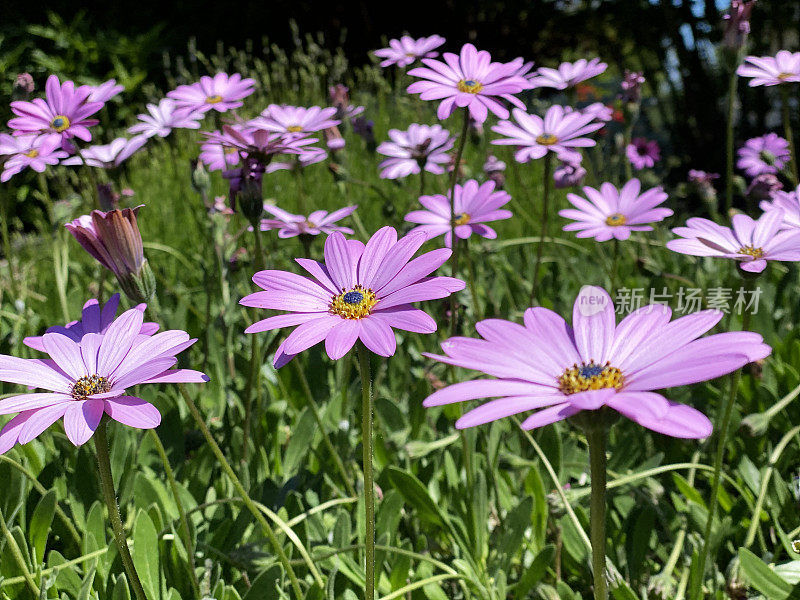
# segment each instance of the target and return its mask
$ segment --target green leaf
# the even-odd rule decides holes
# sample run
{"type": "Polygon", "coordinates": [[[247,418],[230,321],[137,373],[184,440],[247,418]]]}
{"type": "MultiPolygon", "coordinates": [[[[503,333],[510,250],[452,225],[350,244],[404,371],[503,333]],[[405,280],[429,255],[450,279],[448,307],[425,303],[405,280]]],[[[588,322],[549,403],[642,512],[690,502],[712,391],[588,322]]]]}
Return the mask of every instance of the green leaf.
{"type": "Polygon", "coordinates": [[[46,545],[55,512],[56,502],[56,495],[54,489],[50,489],[40,500],[37,504],[32,514],[29,529],[29,540],[34,552],[34,561],[37,566],[43,562],[46,545]]]}
{"type": "Polygon", "coordinates": [[[525,497],[517,506],[508,513],[503,521],[503,529],[495,547],[498,553],[498,569],[506,571],[509,567],[513,558],[516,554],[523,541],[526,529],[530,526],[533,507],[533,498],[529,497],[525,497]]]}
{"type": "Polygon", "coordinates": [[[540,582],[545,575],[548,567],[552,564],[556,554],[556,550],[554,544],[548,544],[539,553],[514,587],[513,590],[515,600],[526,600],[530,591],[540,582]]]}
{"type": "Polygon", "coordinates": [[[283,459],[283,472],[290,476],[294,475],[298,471],[301,464],[308,451],[312,448],[316,426],[313,414],[310,409],[306,409],[292,430],[292,434],[283,459]]]}
{"type": "Polygon", "coordinates": [[[754,554],[745,548],[740,548],[738,553],[742,572],[745,577],[757,590],[763,594],[770,600],[785,600],[793,596],[791,584],[780,578],[770,567],[754,554]]]}
{"type": "Polygon", "coordinates": [[[145,511],[140,510],[136,519],[133,531],[133,538],[134,542],[132,555],[135,566],[142,583],[150,598],[154,599],[160,597],[159,558],[158,535],[151,519],[145,511]]]}
{"type": "Polygon", "coordinates": [[[396,467],[391,466],[386,469],[386,475],[393,487],[401,493],[408,504],[415,508],[420,519],[437,525],[444,526],[444,520],[437,506],[422,483],[414,475],[407,471],[402,470],[396,467]]]}
{"type": "Polygon", "coordinates": [[[282,575],[282,571],[279,565],[274,565],[269,568],[259,573],[253,581],[251,586],[243,598],[243,600],[259,600],[275,597],[276,591],[280,588],[282,575]]]}

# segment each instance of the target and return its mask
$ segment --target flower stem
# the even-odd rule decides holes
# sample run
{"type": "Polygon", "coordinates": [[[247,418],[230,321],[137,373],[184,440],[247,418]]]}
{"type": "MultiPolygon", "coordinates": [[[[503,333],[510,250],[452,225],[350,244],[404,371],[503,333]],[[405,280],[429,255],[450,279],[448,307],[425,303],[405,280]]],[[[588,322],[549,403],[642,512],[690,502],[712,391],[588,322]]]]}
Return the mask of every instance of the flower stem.
{"type": "Polygon", "coordinates": [[[612,264],[610,292],[615,295],[615,291],[618,279],[619,247],[619,241],[615,238],[613,241],[613,245],[612,264]]]}
{"type": "Polygon", "coordinates": [[[254,252],[255,253],[254,260],[254,264],[256,271],[260,271],[264,269],[264,260],[263,251],[260,232],[258,224],[254,224],[254,235],[255,239],[254,252]]]}
{"type": "Polygon", "coordinates": [[[420,165],[419,182],[419,198],[425,194],[425,171],[424,166],[420,165]]]}
{"type": "Polygon", "coordinates": [[[362,343],[358,341],[358,353],[360,373],[362,388],[362,438],[366,533],[365,540],[365,600],[374,600],[375,596],[375,510],[373,460],[373,410],[372,387],[369,352],[362,343]]]}
{"type": "Polygon", "coordinates": [[[732,69],[730,76],[728,93],[726,145],[726,183],[725,214],[727,218],[733,203],[734,152],[734,118],[738,77],[735,69],[732,69]]]}
{"type": "Polygon", "coordinates": [[[590,517],[590,537],[592,549],[592,566],[594,585],[594,600],[607,600],[608,594],[605,572],[606,568],[605,501],[607,469],[606,448],[606,428],[604,423],[587,428],[586,433],[589,449],[591,484],[590,517]]]}
{"type": "MultiPolygon", "coordinates": [[[[459,246],[455,232],[456,226],[455,222],[456,218],[455,212],[454,199],[455,188],[458,178],[458,173],[468,134],[469,122],[469,113],[466,107],[463,112],[463,123],[454,162],[449,191],[451,242],[452,249],[451,266],[451,275],[457,278],[458,270],[459,246]]],[[[450,295],[451,324],[452,334],[456,334],[457,322],[457,301],[454,295],[450,295]]]]}
{"type": "Polygon", "coordinates": [[[194,547],[192,541],[190,528],[185,509],[179,495],[179,490],[175,477],[167,456],[166,451],[158,435],[154,429],[150,429],[148,432],[162,461],[175,502],[179,515],[184,546],[189,558],[189,564],[191,579],[191,585],[196,598],[200,598],[202,596],[195,568],[195,564],[194,547]]]}
{"type": "Polygon", "coordinates": [[[284,550],[267,520],[249,496],[240,480],[233,470],[213,437],[197,407],[183,384],[177,384],[180,392],[189,410],[221,467],[229,478],[248,510],[260,525],[270,542],[290,580],[296,600],[302,599],[303,595],[295,572],[284,550]]]}
{"type": "Polygon", "coordinates": [[[10,203],[10,189],[0,197],[0,236],[2,236],[2,249],[7,263],[8,273],[9,290],[13,299],[16,299],[17,293],[15,276],[13,267],[12,254],[10,239],[8,213],[8,206],[10,203]]]}
{"type": "Polygon", "coordinates": [[[249,441],[252,418],[253,402],[253,396],[257,395],[260,384],[260,363],[259,344],[257,336],[251,336],[251,346],[250,371],[245,390],[245,415],[243,427],[242,459],[243,463],[247,463],[249,451],[249,441]]]}
{"type": "Polygon", "coordinates": [[[105,415],[93,435],[98,465],[99,475],[102,492],[107,506],[109,517],[115,540],[122,562],[135,596],[137,600],[147,600],[142,584],[137,573],[129,550],[126,536],[120,513],[113,481],[109,453],[109,446],[107,436],[107,419],[105,415]]]}
{"type": "Polygon", "coordinates": [[[552,153],[548,152],[544,159],[543,190],[542,224],[540,237],[537,248],[537,252],[533,270],[530,302],[532,306],[536,299],[538,288],[539,269],[543,253],[544,242],[547,235],[549,200],[551,185],[552,153]]]}
{"type": "Polygon", "coordinates": [[[790,169],[794,184],[797,185],[800,181],[798,178],[798,170],[795,152],[789,107],[789,95],[786,86],[781,86],[782,100],[781,106],[785,138],[787,140],[790,157],[790,169]]]}

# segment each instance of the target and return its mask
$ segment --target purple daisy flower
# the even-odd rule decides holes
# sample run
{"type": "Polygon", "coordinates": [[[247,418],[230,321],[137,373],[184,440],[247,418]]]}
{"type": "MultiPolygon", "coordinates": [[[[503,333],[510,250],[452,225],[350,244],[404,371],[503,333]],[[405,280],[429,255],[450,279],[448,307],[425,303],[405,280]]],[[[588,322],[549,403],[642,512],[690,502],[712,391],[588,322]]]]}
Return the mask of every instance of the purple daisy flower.
{"type": "Polygon", "coordinates": [[[395,229],[387,226],[375,233],[366,245],[356,240],[348,240],[338,231],[327,237],[324,248],[325,264],[307,259],[295,259],[314,279],[283,271],[267,270],[255,274],[252,280],[264,290],[248,295],[240,301],[241,305],[290,312],[262,320],[245,329],[247,334],[298,325],[276,351],[274,364],[277,369],[286,364],[297,354],[324,340],[327,354],[333,361],[343,357],[359,338],[373,353],[387,357],[394,354],[396,346],[393,328],[420,333],[431,333],[437,330],[436,322],[424,311],[412,307],[410,303],[444,298],[466,286],[459,278],[428,276],[448,260],[451,250],[441,249],[426,253],[415,259],[410,259],[427,239],[423,234],[409,234],[398,241],[395,229]]]}
{"type": "Polygon", "coordinates": [[[380,176],[389,179],[396,179],[419,173],[422,169],[435,174],[442,174],[449,159],[447,152],[453,148],[454,140],[448,131],[438,124],[431,126],[419,124],[411,124],[406,132],[396,129],[389,130],[388,134],[391,140],[381,143],[377,148],[378,153],[391,157],[379,163],[379,168],[383,169],[380,176]]]}
{"type": "Polygon", "coordinates": [[[105,103],[112,98],[116,96],[124,90],[124,86],[117,84],[115,79],[111,79],[98,86],[89,86],[91,90],[86,102],[98,102],[105,103]]]}
{"type": "Polygon", "coordinates": [[[304,147],[317,142],[317,139],[284,135],[250,127],[250,123],[246,123],[241,126],[223,125],[222,133],[217,131],[211,132],[202,132],[209,142],[221,145],[224,149],[233,149],[250,158],[258,159],[266,164],[277,154],[300,154],[304,151],[304,147]]]}
{"type": "Polygon", "coordinates": [[[272,104],[262,112],[261,116],[249,122],[252,127],[277,133],[306,134],[321,131],[339,125],[340,121],[334,118],[337,112],[336,108],[332,107],[322,108],[315,105],[309,108],[290,106],[283,106],[272,104]]]}
{"type": "Polygon", "coordinates": [[[634,178],[629,181],[620,189],[609,183],[603,183],[599,190],[589,187],[582,188],[586,198],[571,193],[567,194],[567,199],[575,208],[558,211],[560,216],[575,221],[563,227],[563,231],[577,231],[576,236],[580,238],[592,237],[600,243],[611,239],[628,240],[632,231],[653,231],[649,223],[659,222],[673,214],[672,209],[659,207],[668,197],[661,187],[652,188],[640,194],[641,184],[639,180],[634,178]]]}
{"type": "Polygon", "coordinates": [[[737,260],[742,270],[753,273],[760,273],[765,269],[769,260],[788,262],[800,261],[800,230],[792,229],[781,231],[784,219],[783,210],[777,208],[766,212],[757,220],[743,214],[734,215],[731,228],[725,227],[703,218],[691,218],[687,220],[686,226],[673,229],[673,233],[681,238],[670,240],[666,245],[670,250],[688,255],[722,257],[737,260]]]}
{"type": "Polygon", "coordinates": [[[793,191],[789,192],[778,190],[770,192],[771,201],[762,201],[759,205],[762,210],[766,212],[777,209],[783,211],[783,226],[788,229],[800,229],[800,186],[793,191]]]}
{"type": "Polygon", "coordinates": [[[745,58],[744,64],[740,65],[736,71],[739,76],[751,78],[748,84],[750,87],[763,86],[771,86],[794,82],[800,82],[800,52],[790,52],[786,50],[780,50],[775,57],[766,56],[762,57],[749,56],[745,58]]]}
{"type": "Polygon", "coordinates": [[[200,129],[199,121],[202,117],[202,113],[190,108],[178,108],[176,101],[169,98],[162,98],[157,105],[153,104],[146,105],[149,114],[141,114],[137,116],[139,122],[128,129],[128,133],[141,134],[147,138],[155,136],[164,138],[171,133],[172,129],[200,129]]]}
{"type": "Polygon", "coordinates": [[[29,101],[16,101],[11,103],[11,111],[18,116],[8,121],[8,126],[16,132],[25,133],[57,133],[65,140],[75,137],[87,142],[92,139],[89,127],[98,124],[97,119],[87,119],[103,107],[103,102],[92,102],[87,101],[92,91],[91,86],[81,86],[76,89],[73,81],[65,81],[62,85],[56,75],[51,75],[46,82],[46,100],[39,98],[29,101]]]}
{"type": "Polygon", "coordinates": [[[568,112],[563,106],[555,105],[549,108],[543,119],[537,115],[531,115],[520,109],[513,109],[513,116],[517,124],[507,120],[500,121],[498,125],[492,127],[492,131],[507,137],[492,140],[491,144],[516,146],[515,159],[519,162],[527,162],[532,159],[538,159],[553,151],[562,161],[581,162],[581,155],[575,148],[596,146],[596,142],[583,136],[602,128],[603,123],[595,121],[595,115],[573,110],[568,112]]]}
{"type": "Polygon", "coordinates": [[[723,317],[722,311],[706,310],[670,321],[671,311],[666,305],[656,304],[635,310],[617,325],[612,298],[602,288],[585,286],[575,301],[571,328],[558,313],[545,308],[529,308],[524,315],[524,325],[498,319],[483,320],[475,327],[483,339],[453,338],[442,343],[443,355],[425,355],[445,363],[483,372],[497,379],[477,379],[454,384],[437,391],[424,401],[424,406],[430,407],[484,398],[495,398],[468,412],[455,423],[458,429],[476,426],[530,410],[538,410],[522,422],[523,429],[534,429],[568,418],[582,411],[592,411],[607,407],[649,429],[672,437],[696,439],[706,438],[712,433],[712,424],[706,416],[692,407],[671,401],[654,391],[714,379],[770,354],[771,350],[757,333],[742,331],[699,337],[714,327],[723,317]]]}
{"type": "MultiPolygon", "coordinates": [[[[474,180],[468,180],[463,185],[455,184],[453,202],[455,218],[455,234],[460,239],[468,239],[473,233],[488,239],[495,239],[498,234],[484,223],[511,218],[512,212],[499,208],[511,201],[511,196],[505,191],[495,189],[495,182],[491,180],[481,184],[474,180]]],[[[447,196],[443,195],[420,196],[419,201],[427,210],[412,211],[405,216],[405,221],[421,224],[410,232],[420,232],[425,234],[429,240],[443,234],[445,243],[448,248],[452,247],[452,234],[450,202],[447,196]]]]}
{"type": "Polygon", "coordinates": [[[608,65],[597,58],[590,59],[592,60],[580,59],[574,63],[568,62],[561,63],[557,69],[545,67],[540,67],[537,71],[535,77],[531,78],[531,83],[536,87],[547,87],[562,90],[603,73],[607,69],[608,65]]]}
{"type": "Polygon", "coordinates": [[[346,234],[353,234],[353,230],[347,227],[335,225],[336,222],[350,215],[356,210],[357,206],[349,206],[329,213],[324,210],[318,210],[307,216],[289,213],[276,206],[265,204],[264,210],[273,215],[276,219],[262,219],[260,226],[261,231],[267,231],[277,229],[279,238],[289,238],[301,235],[318,235],[322,233],[330,234],[337,231],[346,234]]]}
{"type": "Polygon", "coordinates": [[[0,134],[0,156],[7,156],[3,165],[3,171],[0,177],[0,182],[6,182],[26,168],[30,168],[38,172],[44,172],[47,166],[58,164],[59,160],[68,157],[67,152],[60,150],[61,138],[57,135],[44,135],[32,134],[16,136],[5,134],[0,134]]]}
{"type": "MultiPolygon", "coordinates": [[[[238,165],[241,160],[239,149],[230,145],[223,145],[219,140],[224,134],[218,130],[206,134],[211,139],[204,141],[200,147],[201,151],[198,158],[210,171],[221,170],[225,170],[232,166],[238,165]]],[[[228,126],[234,128],[240,128],[237,126],[228,126]]]]}
{"type": "Polygon", "coordinates": [[[739,169],[744,170],[748,176],[753,177],[767,173],[776,174],[791,160],[788,141],[774,133],[768,133],[763,136],[752,138],[746,141],[744,146],[739,149],[737,153],[739,158],[736,165],[739,169]]]}
{"type": "Polygon", "coordinates": [[[146,136],[140,135],[129,139],[121,137],[114,140],[109,144],[103,145],[94,145],[80,150],[78,154],[63,161],[62,164],[71,166],[78,165],[86,165],[101,168],[108,168],[117,167],[145,145],[148,140],[146,136]]]}
{"type": "Polygon", "coordinates": [[[255,81],[248,78],[244,80],[238,72],[231,75],[221,72],[213,76],[202,76],[200,81],[190,85],[182,85],[166,94],[170,98],[174,98],[180,108],[189,108],[204,113],[212,109],[222,113],[231,109],[240,107],[244,104],[240,100],[250,95],[255,91],[255,81]]]}
{"type": "Polygon", "coordinates": [[[432,52],[446,42],[444,37],[437,35],[415,39],[409,36],[403,36],[399,39],[393,39],[389,41],[389,47],[374,51],[375,56],[385,59],[380,64],[381,67],[387,67],[393,65],[400,67],[405,67],[422,58],[433,58],[438,56],[438,52],[432,52]]]}
{"type": "Polygon", "coordinates": [[[652,168],[661,158],[659,144],[654,140],[649,140],[640,137],[634,138],[626,148],[626,156],[634,169],[639,170],[646,168],[652,168]]]}
{"type": "Polygon", "coordinates": [[[0,381],[25,385],[46,390],[42,393],[29,393],[0,399],[0,414],[19,413],[0,431],[0,453],[6,452],[17,443],[27,444],[63,416],[65,433],[73,445],[80,446],[89,440],[105,414],[122,424],[141,429],[154,428],[160,424],[161,416],[156,407],[140,398],[127,394],[127,388],[148,383],[191,383],[208,381],[208,377],[198,371],[172,368],[176,362],[175,356],[196,342],[183,331],[167,331],[151,336],[142,336],[143,311],[132,308],[112,322],[104,334],[86,333],[78,343],[69,336],[58,333],[45,333],[40,341],[50,358],[45,360],[18,358],[0,354],[0,381]]]}
{"type": "Polygon", "coordinates": [[[490,54],[486,51],[479,51],[471,44],[465,44],[459,55],[447,52],[443,54],[444,62],[432,59],[421,59],[427,68],[421,67],[410,70],[409,75],[427,80],[412,83],[406,90],[410,93],[419,93],[422,100],[441,100],[437,113],[439,120],[447,119],[456,107],[467,108],[473,119],[479,123],[484,123],[490,111],[503,120],[508,117],[508,111],[497,99],[503,99],[519,107],[524,107],[523,103],[512,95],[531,87],[527,80],[514,74],[519,68],[518,64],[492,62],[490,54]]]}

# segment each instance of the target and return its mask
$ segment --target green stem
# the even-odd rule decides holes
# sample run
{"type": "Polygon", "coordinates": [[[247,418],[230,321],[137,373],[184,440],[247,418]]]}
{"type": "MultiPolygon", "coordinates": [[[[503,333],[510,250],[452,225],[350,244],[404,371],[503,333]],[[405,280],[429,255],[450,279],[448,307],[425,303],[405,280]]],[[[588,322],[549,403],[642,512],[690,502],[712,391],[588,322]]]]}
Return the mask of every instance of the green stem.
{"type": "Polygon", "coordinates": [[[612,268],[611,277],[611,286],[610,293],[615,296],[615,291],[618,279],[618,271],[619,241],[615,238],[613,241],[612,268]]]}
{"type": "Polygon", "coordinates": [[[2,194],[0,201],[0,235],[2,235],[2,242],[3,254],[5,255],[9,277],[9,288],[13,298],[17,297],[16,283],[12,263],[12,253],[8,223],[8,194],[2,194]]]}
{"type": "Polygon", "coordinates": [[[298,189],[297,199],[297,203],[300,214],[304,216],[308,216],[306,212],[306,197],[304,181],[304,173],[302,167],[297,167],[293,169],[295,175],[298,189]]]}
{"type": "Polygon", "coordinates": [[[533,270],[531,294],[530,300],[532,306],[536,300],[539,274],[539,268],[541,263],[543,252],[544,242],[547,235],[549,200],[551,185],[552,153],[548,151],[544,161],[543,188],[544,186],[543,195],[542,224],[540,238],[537,248],[537,252],[533,270]]]}
{"type": "Polygon", "coordinates": [[[358,341],[358,353],[360,373],[362,388],[362,438],[366,533],[365,538],[365,600],[374,600],[375,596],[375,508],[373,462],[373,409],[372,386],[369,352],[362,343],[358,341]]]}
{"type": "Polygon", "coordinates": [[[161,459],[175,502],[179,515],[183,543],[189,558],[189,563],[192,589],[196,598],[200,598],[202,596],[195,568],[195,563],[194,548],[191,536],[191,532],[187,515],[180,497],[179,490],[175,477],[167,456],[166,451],[155,429],[150,429],[148,432],[161,459]]]}
{"type": "MultiPolygon", "coordinates": [[[[456,278],[458,274],[459,243],[455,233],[456,223],[454,200],[455,187],[458,179],[458,173],[466,142],[468,136],[469,120],[469,111],[465,108],[463,112],[463,122],[461,133],[453,167],[449,189],[448,197],[450,206],[450,228],[452,253],[451,260],[451,275],[456,278]]],[[[457,301],[455,295],[450,295],[451,324],[452,334],[456,334],[457,322],[457,301]]]]}
{"type": "Polygon", "coordinates": [[[622,159],[624,167],[624,174],[627,181],[633,178],[632,166],[630,161],[627,156],[627,149],[632,141],[632,133],[634,124],[633,120],[625,127],[623,140],[622,159]]]}
{"type": "Polygon", "coordinates": [[[425,170],[424,165],[420,165],[419,182],[419,197],[423,196],[425,192],[425,170]]]}
{"type": "Polygon", "coordinates": [[[594,585],[594,600],[607,600],[608,596],[606,577],[606,562],[605,551],[606,547],[605,516],[606,470],[607,466],[606,451],[606,431],[605,424],[589,427],[586,433],[589,449],[591,484],[590,515],[590,536],[592,551],[592,566],[594,585]]]}
{"type": "Polygon", "coordinates": [[[468,285],[473,304],[473,311],[476,322],[482,320],[482,312],[480,308],[477,288],[476,284],[475,269],[472,254],[470,251],[468,240],[464,240],[466,263],[467,261],[467,271],[468,285]]]}
{"type": "Polygon", "coordinates": [[[36,598],[40,598],[40,590],[34,581],[15,538],[14,538],[5,521],[2,511],[0,511],[0,527],[13,557],[19,568],[23,574],[24,580],[36,598]]]}
{"type": "Polygon", "coordinates": [[[737,77],[736,70],[732,69],[729,82],[727,114],[726,147],[726,181],[725,216],[727,217],[733,205],[734,150],[734,123],[737,83],[737,77]]]}
{"type": "Polygon", "coordinates": [[[253,231],[255,240],[254,251],[255,254],[254,259],[254,265],[257,272],[263,270],[264,270],[264,260],[263,251],[260,232],[258,223],[253,225],[254,231],[253,231]]]}
{"type": "Polygon", "coordinates": [[[798,170],[795,152],[789,107],[789,96],[786,86],[781,86],[782,100],[781,107],[785,138],[788,143],[788,147],[790,155],[790,170],[793,178],[793,182],[796,186],[800,180],[798,178],[798,170]]]}
{"type": "Polygon", "coordinates": [[[302,599],[303,595],[296,575],[284,550],[268,522],[256,505],[249,496],[246,490],[228,462],[207,426],[199,410],[186,389],[184,384],[178,384],[178,388],[189,410],[221,467],[229,478],[248,510],[261,526],[276,553],[288,576],[295,595],[296,600],[302,599]]]}
{"type": "Polygon", "coordinates": [[[245,412],[243,436],[242,459],[246,465],[249,452],[249,439],[251,427],[252,416],[253,396],[257,391],[260,383],[259,344],[257,336],[253,335],[251,338],[251,348],[250,371],[245,391],[245,412]]]}
{"type": "Polygon", "coordinates": [[[109,446],[107,436],[107,419],[105,415],[93,436],[96,452],[101,488],[106,505],[115,540],[122,562],[135,596],[137,600],[148,600],[132,559],[120,513],[113,481],[109,453],[109,446]]]}

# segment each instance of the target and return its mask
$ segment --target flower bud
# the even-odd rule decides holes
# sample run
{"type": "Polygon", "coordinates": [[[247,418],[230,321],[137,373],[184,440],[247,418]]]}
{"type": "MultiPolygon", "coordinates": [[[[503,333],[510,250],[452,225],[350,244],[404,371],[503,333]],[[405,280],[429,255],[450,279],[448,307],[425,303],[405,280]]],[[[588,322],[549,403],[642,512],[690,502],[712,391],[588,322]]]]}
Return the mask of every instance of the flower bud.
{"type": "Polygon", "coordinates": [[[191,185],[195,191],[205,198],[207,197],[211,187],[211,183],[210,178],[202,162],[193,158],[190,162],[191,166],[191,185]]]}
{"type": "Polygon", "coordinates": [[[29,73],[22,73],[17,75],[12,92],[12,100],[27,100],[35,89],[33,78],[29,73]]]}
{"type": "Polygon", "coordinates": [[[263,213],[263,199],[261,182],[261,178],[249,177],[244,177],[241,181],[241,186],[237,196],[241,212],[245,217],[254,227],[258,227],[259,222],[263,213]]]}

